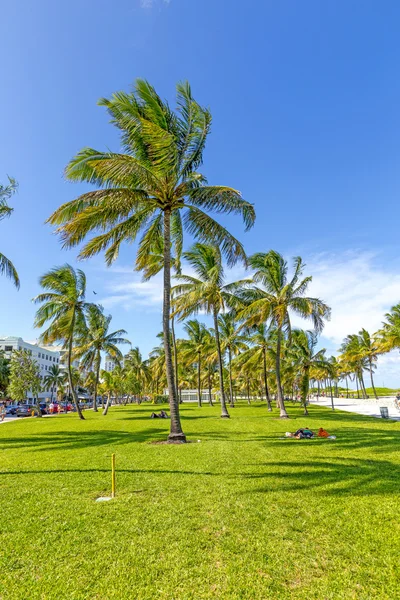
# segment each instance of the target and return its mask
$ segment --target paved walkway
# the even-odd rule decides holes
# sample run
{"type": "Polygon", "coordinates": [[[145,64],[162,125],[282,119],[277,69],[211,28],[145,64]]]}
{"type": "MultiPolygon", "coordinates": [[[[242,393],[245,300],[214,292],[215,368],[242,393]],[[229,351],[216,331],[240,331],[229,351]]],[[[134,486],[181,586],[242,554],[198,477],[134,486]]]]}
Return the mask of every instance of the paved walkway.
{"type": "MultiPolygon", "coordinates": [[[[400,413],[395,406],[393,397],[383,397],[376,400],[374,397],[367,400],[358,399],[334,398],[334,405],[336,409],[348,412],[358,413],[358,414],[375,417],[381,417],[380,412],[380,407],[387,407],[389,411],[389,418],[396,420],[400,420],[400,413]]],[[[313,404],[331,408],[331,401],[330,397],[319,397],[319,399],[313,398],[309,401],[313,404]]]]}

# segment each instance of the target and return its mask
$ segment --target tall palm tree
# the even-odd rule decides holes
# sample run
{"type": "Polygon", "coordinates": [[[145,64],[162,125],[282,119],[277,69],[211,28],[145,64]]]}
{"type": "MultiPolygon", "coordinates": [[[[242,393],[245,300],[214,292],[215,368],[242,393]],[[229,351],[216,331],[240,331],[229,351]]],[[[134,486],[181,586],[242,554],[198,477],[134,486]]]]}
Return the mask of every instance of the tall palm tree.
{"type": "Polygon", "coordinates": [[[94,231],[95,235],[81,250],[80,257],[87,258],[105,250],[106,264],[110,264],[117,258],[122,241],[132,242],[142,232],[137,257],[138,268],[154,246],[154,241],[161,237],[163,241],[164,282],[163,305],[163,326],[167,376],[171,415],[169,440],[174,441],[186,441],[180,422],[179,406],[174,379],[170,334],[171,246],[181,245],[183,228],[197,239],[220,245],[230,265],[244,255],[243,247],[227,230],[206,213],[210,211],[241,214],[247,229],[253,225],[255,218],[254,207],[242,199],[239,192],[229,187],[206,185],[206,180],[197,170],[202,163],[202,157],[211,122],[211,114],[194,100],[188,83],[177,84],[177,112],[173,111],[148,82],[137,79],[134,91],[130,93],[119,92],[110,99],[101,99],[99,104],[106,107],[120,133],[124,153],[104,152],[89,148],[84,149],[67,165],[66,176],[73,181],[87,182],[100,186],[98,190],[86,193],[60,207],[48,220],[57,226],[66,247],[76,246],[94,231]]]}
{"type": "Polygon", "coordinates": [[[356,334],[349,334],[344,340],[340,348],[341,355],[339,358],[341,362],[344,361],[349,365],[356,378],[359,382],[363,398],[368,398],[364,382],[363,371],[370,368],[369,361],[362,347],[361,337],[356,334]]]}
{"type": "Polygon", "coordinates": [[[150,373],[148,361],[143,359],[142,355],[138,346],[130,350],[127,354],[124,359],[124,363],[125,369],[133,374],[138,384],[139,394],[142,394],[145,388],[149,381],[150,377],[150,373]]]}
{"type": "Polygon", "coordinates": [[[241,304],[235,293],[237,285],[233,283],[229,284],[225,283],[221,251],[218,246],[195,243],[189,251],[182,255],[194,270],[197,277],[182,274],[176,278],[181,282],[173,288],[173,305],[175,313],[179,315],[180,321],[202,310],[213,316],[215,338],[218,360],[220,387],[221,417],[229,418],[226,402],[223,375],[223,362],[218,319],[219,314],[227,308],[237,308],[241,304]]]}
{"type": "Polygon", "coordinates": [[[257,253],[251,256],[248,260],[250,266],[255,272],[251,281],[252,287],[242,291],[242,297],[247,305],[239,315],[249,326],[261,324],[270,320],[276,329],[276,366],[277,400],[280,410],[280,418],[288,418],[283,398],[281,375],[281,361],[282,339],[285,334],[290,337],[291,329],[290,312],[306,319],[311,318],[316,332],[320,332],[323,328],[325,319],[330,317],[330,308],[319,299],[305,296],[308,287],[312,279],[311,275],[302,279],[304,265],[300,257],[296,257],[293,262],[294,272],[292,277],[288,279],[288,264],[278,252],[272,250],[267,253],[257,253]]]}
{"type": "Polygon", "coordinates": [[[209,338],[208,331],[205,325],[194,319],[186,322],[184,326],[184,330],[189,337],[189,339],[182,340],[181,344],[182,356],[183,360],[191,365],[196,364],[197,368],[197,380],[198,402],[198,406],[202,407],[201,373],[203,356],[207,351],[207,343],[209,343],[209,338]]]}
{"type": "Polygon", "coordinates": [[[227,352],[228,356],[228,367],[230,391],[230,406],[234,408],[234,400],[232,374],[232,356],[236,356],[241,352],[246,351],[248,348],[249,337],[241,331],[241,328],[237,326],[237,321],[233,312],[230,312],[219,315],[218,319],[218,323],[220,334],[222,352],[227,352]]]}
{"type": "Polygon", "coordinates": [[[51,388],[51,401],[53,401],[54,389],[57,391],[59,388],[63,386],[66,381],[67,377],[67,373],[61,369],[58,364],[52,364],[49,369],[43,381],[46,387],[46,389],[51,388]]]}
{"type": "Polygon", "coordinates": [[[111,401],[111,397],[114,392],[116,387],[115,382],[115,377],[113,372],[103,370],[101,373],[101,377],[102,385],[104,392],[107,396],[107,400],[102,415],[107,415],[111,401]]]}
{"type": "Polygon", "coordinates": [[[9,384],[10,368],[10,360],[5,357],[4,351],[0,351],[0,393],[5,394],[9,384]]]}
{"type": "Polygon", "coordinates": [[[85,301],[86,281],[85,274],[79,269],[75,271],[72,266],[66,264],[60,267],[56,267],[46,273],[40,278],[39,283],[45,291],[34,298],[34,302],[43,304],[37,310],[35,318],[35,327],[42,328],[45,324],[49,324],[47,329],[40,336],[42,341],[47,345],[61,340],[67,350],[67,368],[69,387],[80,419],[84,419],[79,405],[78,398],[72,375],[72,359],[73,343],[78,333],[85,330],[85,311],[88,305],[85,301]]]}
{"type": "MultiPolygon", "coordinates": [[[[245,378],[251,368],[254,374],[259,368],[262,363],[263,384],[268,411],[272,411],[271,399],[268,381],[269,364],[272,358],[275,363],[275,353],[273,349],[275,332],[273,328],[262,322],[261,324],[247,329],[248,334],[251,347],[242,354],[239,358],[238,365],[245,378]]],[[[247,383],[250,385],[250,381],[247,383]]]]}
{"type": "Polygon", "coordinates": [[[308,416],[307,403],[307,399],[309,391],[310,379],[310,374],[315,369],[320,369],[329,372],[329,364],[325,357],[325,348],[315,351],[318,340],[318,336],[314,331],[294,330],[292,334],[292,355],[294,359],[294,364],[296,369],[299,374],[299,381],[300,397],[304,410],[304,414],[308,416]]]}
{"type": "MultiPolygon", "coordinates": [[[[10,216],[14,209],[8,205],[7,201],[15,192],[18,186],[17,182],[12,178],[9,177],[9,183],[6,187],[0,184],[0,221],[10,216]]],[[[20,282],[18,274],[13,264],[4,254],[0,253],[0,274],[4,274],[7,277],[12,280],[17,289],[20,287],[20,282]]]]}
{"type": "Polygon", "coordinates": [[[117,344],[130,344],[129,340],[122,337],[127,332],[122,329],[109,333],[109,327],[112,319],[112,315],[105,316],[103,306],[91,304],[86,308],[86,327],[81,333],[74,352],[74,356],[81,359],[81,365],[87,369],[93,369],[95,377],[93,395],[94,399],[93,404],[93,410],[97,412],[97,389],[99,381],[100,368],[101,364],[101,353],[104,352],[109,356],[118,364],[122,361],[123,357],[122,353],[117,346],[117,344]]]}
{"type": "Polygon", "coordinates": [[[386,320],[383,322],[382,327],[376,334],[379,350],[381,352],[388,352],[394,349],[400,349],[400,303],[391,308],[390,312],[386,313],[385,318],[386,320]]]}

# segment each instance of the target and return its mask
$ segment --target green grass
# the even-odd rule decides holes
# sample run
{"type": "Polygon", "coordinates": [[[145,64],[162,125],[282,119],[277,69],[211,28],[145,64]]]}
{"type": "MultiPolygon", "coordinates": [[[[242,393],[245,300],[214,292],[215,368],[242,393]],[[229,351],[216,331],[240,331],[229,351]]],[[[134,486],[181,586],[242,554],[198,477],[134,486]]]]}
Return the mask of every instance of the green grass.
{"type": "Polygon", "coordinates": [[[400,423],[348,414],[312,406],[308,418],[301,417],[299,407],[290,408],[291,421],[279,421],[276,413],[269,415],[264,404],[232,408],[231,420],[219,420],[217,408],[186,406],[182,409],[185,432],[194,443],[183,445],[154,445],[150,441],[165,439],[169,422],[148,419],[152,406],[112,408],[107,418],[86,411],[86,421],[80,422],[75,415],[17,421],[0,426],[0,502],[2,517],[0,527],[0,600],[190,600],[210,598],[259,600],[271,599],[399,599],[399,467],[400,423]],[[313,428],[323,426],[338,436],[336,441],[279,439],[285,431],[307,425],[313,428]],[[96,497],[110,493],[110,453],[117,453],[117,499],[107,503],[95,503],[96,497]]]}

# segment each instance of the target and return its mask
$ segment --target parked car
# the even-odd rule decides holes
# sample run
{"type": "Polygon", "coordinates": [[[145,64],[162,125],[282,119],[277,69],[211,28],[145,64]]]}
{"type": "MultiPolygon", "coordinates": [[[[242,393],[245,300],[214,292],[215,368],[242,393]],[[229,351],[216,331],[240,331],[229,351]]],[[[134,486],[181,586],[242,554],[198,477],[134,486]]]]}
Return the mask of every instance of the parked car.
{"type": "Polygon", "coordinates": [[[9,415],[14,416],[16,413],[17,408],[18,407],[10,405],[12,406],[6,406],[6,415],[9,415]]]}
{"type": "Polygon", "coordinates": [[[30,404],[21,404],[23,405],[18,405],[16,408],[16,417],[32,416],[32,412],[35,408],[34,405],[30,404]]]}
{"type": "MultiPolygon", "coordinates": [[[[30,404],[21,404],[23,405],[18,405],[16,408],[16,413],[15,413],[17,417],[32,416],[35,414],[36,405],[30,404]]],[[[47,407],[45,403],[41,403],[39,404],[41,412],[42,415],[47,414],[47,407]]]]}

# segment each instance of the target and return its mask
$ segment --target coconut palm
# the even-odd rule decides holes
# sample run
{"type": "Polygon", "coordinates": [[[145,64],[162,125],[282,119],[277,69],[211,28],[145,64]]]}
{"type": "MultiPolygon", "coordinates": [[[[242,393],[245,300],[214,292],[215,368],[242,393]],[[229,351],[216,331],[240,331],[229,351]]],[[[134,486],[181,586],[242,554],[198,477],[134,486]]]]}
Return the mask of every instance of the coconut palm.
{"type": "MultiPolygon", "coordinates": [[[[0,184],[0,220],[11,216],[14,209],[8,205],[7,201],[15,192],[18,186],[17,182],[13,178],[9,177],[9,184],[5,186],[0,184]]],[[[4,254],[0,253],[0,274],[4,275],[13,281],[14,285],[18,288],[20,287],[20,282],[18,274],[13,264],[4,254]]]]}
{"type": "Polygon", "coordinates": [[[139,347],[135,347],[130,350],[127,354],[124,359],[124,363],[125,369],[133,374],[138,384],[139,394],[142,394],[150,379],[150,374],[149,365],[147,360],[143,360],[139,347]]]}
{"type": "Polygon", "coordinates": [[[45,376],[43,381],[46,389],[51,388],[51,402],[53,401],[54,389],[56,391],[64,385],[67,379],[67,373],[60,369],[59,365],[55,364],[52,364],[49,369],[46,376],[45,376]]]}
{"type": "Polygon", "coordinates": [[[340,362],[345,361],[349,366],[351,370],[355,375],[357,383],[359,382],[363,397],[364,398],[368,398],[363,377],[363,371],[366,369],[372,368],[367,357],[362,347],[361,337],[355,334],[351,334],[345,338],[340,348],[341,355],[339,358],[340,362]]]}
{"type": "Polygon", "coordinates": [[[218,319],[219,314],[227,308],[236,308],[241,305],[239,300],[235,293],[237,287],[235,283],[227,284],[225,280],[221,251],[218,246],[195,243],[189,251],[182,255],[194,270],[197,277],[182,274],[176,278],[180,283],[173,288],[173,305],[175,313],[179,315],[180,321],[202,310],[213,316],[215,338],[218,360],[220,387],[221,417],[229,418],[226,402],[223,375],[223,362],[218,319]]]}
{"type": "Polygon", "coordinates": [[[230,312],[219,315],[218,320],[222,352],[227,352],[228,356],[228,368],[230,392],[230,406],[234,408],[234,400],[232,374],[232,357],[240,355],[238,353],[248,350],[249,336],[243,333],[237,323],[235,316],[233,312],[230,312]]]}
{"type": "Polygon", "coordinates": [[[268,383],[268,374],[267,363],[270,363],[271,358],[275,359],[275,353],[273,350],[275,331],[274,329],[265,323],[261,323],[261,324],[248,329],[248,334],[250,337],[251,346],[249,350],[243,353],[241,362],[244,366],[248,362],[251,368],[256,369],[261,363],[262,365],[264,390],[268,408],[268,411],[272,411],[271,398],[268,383]]]}
{"type": "Polygon", "coordinates": [[[374,367],[376,364],[378,357],[378,355],[381,351],[378,339],[371,335],[367,330],[363,328],[358,335],[360,350],[362,358],[366,359],[370,376],[371,384],[375,398],[378,398],[374,383],[373,375],[374,367]]]}
{"type": "Polygon", "coordinates": [[[101,373],[101,379],[102,391],[106,394],[107,398],[106,404],[102,413],[104,416],[107,415],[111,401],[111,397],[114,392],[116,387],[115,382],[115,377],[113,373],[108,371],[103,370],[101,373]]]}
{"type": "Polygon", "coordinates": [[[390,312],[385,314],[385,321],[383,322],[381,330],[377,334],[377,341],[380,352],[388,352],[394,349],[400,349],[400,303],[391,308],[390,312]]]}
{"type": "Polygon", "coordinates": [[[185,333],[188,335],[189,339],[182,340],[181,345],[181,352],[183,361],[191,365],[196,365],[197,369],[197,380],[198,402],[198,406],[202,407],[201,374],[203,356],[207,351],[207,345],[210,341],[208,331],[205,325],[194,319],[186,322],[184,326],[185,333]]]}
{"type": "Polygon", "coordinates": [[[169,440],[186,441],[180,421],[178,400],[174,380],[170,335],[171,246],[181,245],[183,228],[200,241],[209,241],[220,245],[230,265],[244,255],[243,247],[228,231],[206,213],[210,211],[241,214],[247,229],[253,225],[255,218],[254,207],[242,199],[239,192],[229,187],[206,185],[206,180],[197,170],[202,163],[202,157],[211,122],[211,114],[194,100],[188,83],[177,85],[177,112],[173,111],[148,82],[138,79],[133,93],[119,92],[110,99],[101,99],[99,104],[106,107],[115,125],[120,130],[123,153],[105,152],[89,148],[84,149],[67,165],[66,176],[73,181],[88,182],[101,187],[61,206],[49,219],[51,223],[57,225],[65,246],[71,247],[81,243],[89,233],[96,233],[80,252],[80,258],[88,258],[105,250],[106,264],[110,264],[117,258],[122,241],[133,242],[142,231],[136,264],[139,269],[158,238],[162,237],[164,263],[163,326],[167,376],[171,415],[169,440]]]}
{"type": "Polygon", "coordinates": [[[97,412],[97,386],[98,388],[102,352],[106,353],[112,360],[118,364],[122,361],[123,356],[116,344],[130,344],[129,340],[122,337],[127,332],[121,329],[111,333],[109,331],[110,324],[112,319],[111,315],[105,316],[103,306],[92,304],[87,306],[85,313],[86,319],[86,327],[81,332],[74,351],[74,356],[81,359],[81,364],[83,368],[89,369],[93,370],[95,376],[93,394],[94,399],[93,404],[93,410],[97,412]]]}
{"type": "Polygon", "coordinates": [[[255,272],[251,281],[252,287],[243,291],[241,295],[247,305],[238,316],[243,318],[248,326],[257,325],[270,321],[276,329],[276,368],[277,400],[280,410],[280,418],[288,418],[284,402],[281,377],[281,363],[282,337],[291,335],[291,326],[290,313],[295,314],[305,319],[311,319],[316,332],[320,332],[324,325],[324,319],[329,318],[330,310],[328,306],[319,299],[305,296],[308,287],[312,279],[311,275],[302,279],[304,265],[300,257],[296,257],[293,262],[294,272],[292,277],[288,279],[288,264],[280,254],[272,250],[267,253],[257,253],[251,256],[248,260],[250,266],[255,272]]]}
{"type": "Polygon", "coordinates": [[[309,393],[310,375],[315,369],[329,372],[330,366],[325,356],[325,348],[315,351],[318,340],[318,336],[314,331],[294,330],[292,334],[292,347],[291,351],[294,361],[295,368],[299,375],[299,383],[300,397],[304,410],[304,414],[308,416],[307,403],[307,398],[309,393]]]}
{"type": "Polygon", "coordinates": [[[4,351],[0,351],[0,390],[3,395],[6,391],[9,384],[10,368],[10,360],[4,356],[4,351]]]}
{"type": "Polygon", "coordinates": [[[61,340],[67,350],[67,371],[70,390],[80,419],[84,419],[80,409],[77,394],[72,375],[72,357],[73,343],[78,333],[85,329],[85,311],[89,305],[85,302],[86,280],[85,274],[79,269],[75,271],[72,266],[67,264],[54,268],[42,276],[39,281],[45,292],[35,297],[33,302],[42,304],[37,310],[35,318],[35,327],[41,328],[46,324],[50,324],[40,337],[43,343],[50,344],[61,340]]]}

